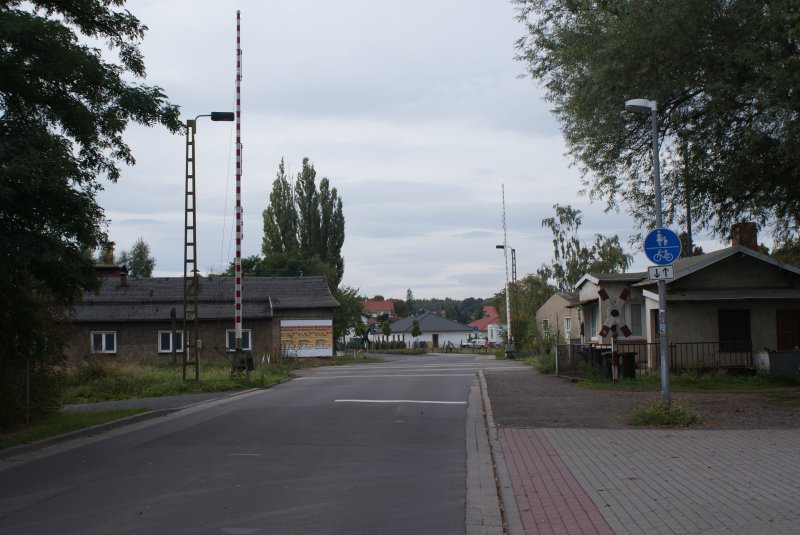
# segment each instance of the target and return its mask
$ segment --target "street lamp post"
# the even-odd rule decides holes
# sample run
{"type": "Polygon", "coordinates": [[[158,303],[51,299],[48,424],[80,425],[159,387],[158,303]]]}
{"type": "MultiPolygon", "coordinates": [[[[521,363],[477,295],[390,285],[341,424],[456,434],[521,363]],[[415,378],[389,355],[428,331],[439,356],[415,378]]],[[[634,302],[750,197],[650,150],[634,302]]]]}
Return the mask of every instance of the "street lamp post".
{"type": "MultiPolygon", "coordinates": [[[[198,294],[199,272],[197,258],[197,229],[195,176],[196,170],[195,137],[197,120],[201,117],[210,117],[212,121],[234,121],[234,112],[212,112],[209,114],[199,115],[193,119],[187,120],[185,125],[186,137],[185,215],[184,246],[183,315],[183,380],[187,378],[187,367],[194,366],[195,380],[199,380],[199,356],[200,342],[198,338],[199,325],[198,302],[198,294]]],[[[175,341],[173,336],[172,345],[175,341]]]]}
{"type": "Polygon", "coordinates": [[[496,245],[496,249],[504,249],[506,283],[506,316],[508,325],[507,334],[506,357],[510,359],[514,359],[514,347],[512,333],[512,327],[511,308],[510,304],[511,298],[509,283],[508,264],[508,250],[511,250],[512,262],[512,283],[516,283],[516,267],[515,250],[507,245],[496,245]]]}
{"type": "MultiPolygon", "coordinates": [[[[656,228],[663,228],[661,197],[660,168],[658,134],[657,102],[653,100],[641,99],[632,99],[625,102],[625,110],[634,113],[650,113],[652,125],[652,145],[653,173],[655,200],[655,206],[656,228]]],[[[659,313],[658,317],[659,329],[660,363],[662,398],[665,402],[670,403],[671,399],[669,381],[668,345],[666,309],[667,307],[666,298],[665,280],[661,279],[657,281],[659,301],[659,313]]]]}

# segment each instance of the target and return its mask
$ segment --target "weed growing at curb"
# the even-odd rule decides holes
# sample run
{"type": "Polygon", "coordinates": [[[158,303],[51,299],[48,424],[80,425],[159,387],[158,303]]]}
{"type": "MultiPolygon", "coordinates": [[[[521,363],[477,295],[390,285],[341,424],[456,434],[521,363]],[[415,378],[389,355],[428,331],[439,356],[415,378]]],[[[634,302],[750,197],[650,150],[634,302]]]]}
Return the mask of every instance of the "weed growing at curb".
{"type": "Polygon", "coordinates": [[[670,403],[663,400],[654,400],[646,405],[635,408],[629,416],[628,421],[629,425],[645,426],[668,427],[685,427],[699,421],[699,415],[681,400],[674,400],[670,403]]]}

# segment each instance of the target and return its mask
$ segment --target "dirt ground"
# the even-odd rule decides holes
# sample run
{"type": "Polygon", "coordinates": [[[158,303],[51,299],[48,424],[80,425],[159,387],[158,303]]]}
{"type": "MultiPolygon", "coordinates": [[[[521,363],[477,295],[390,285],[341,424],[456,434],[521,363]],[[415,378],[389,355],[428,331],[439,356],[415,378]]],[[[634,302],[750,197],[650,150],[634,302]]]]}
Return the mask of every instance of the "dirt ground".
{"type": "MultiPolygon", "coordinates": [[[[652,400],[661,398],[661,392],[635,392],[603,391],[584,389],[566,379],[541,374],[532,369],[521,371],[484,371],[495,423],[501,427],[623,428],[628,427],[627,418],[631,410],[652,400]]],[[[700,421],[690,427],[708,429],[775,429],[800,428],[800,407],[787,405],[761,395],[740,394],[672,392],[672,400],[680,399],[700,414],[700,421]]]]}

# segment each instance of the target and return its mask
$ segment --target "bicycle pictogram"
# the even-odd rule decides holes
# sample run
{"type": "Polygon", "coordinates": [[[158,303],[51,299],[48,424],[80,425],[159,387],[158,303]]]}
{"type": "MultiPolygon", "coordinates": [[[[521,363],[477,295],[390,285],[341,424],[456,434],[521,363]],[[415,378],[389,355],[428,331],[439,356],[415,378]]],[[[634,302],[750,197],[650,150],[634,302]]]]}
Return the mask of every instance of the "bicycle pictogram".
{"type": "Polygon", "coordinates": [[[674,257],[668,250],[664,249],[660,249],[653,255],[653,260],[657,263],[664,262],[668,262],[673,261],[674,257]]]}

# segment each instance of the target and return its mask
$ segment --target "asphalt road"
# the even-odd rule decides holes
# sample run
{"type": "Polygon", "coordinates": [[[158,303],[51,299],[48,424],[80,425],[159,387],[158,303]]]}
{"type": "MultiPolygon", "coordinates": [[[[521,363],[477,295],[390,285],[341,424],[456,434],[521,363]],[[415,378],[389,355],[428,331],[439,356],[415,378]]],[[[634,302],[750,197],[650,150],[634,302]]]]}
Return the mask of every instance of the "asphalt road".
{"type": "Polygon", "coordinates": [[[272,534],[319,533],[452,534],[465,533],[467,482],[465,431],[469,426],[468,400],[477,383],[478,368],[514,366],[513,362],[494,362],[478,356],[437,356],[401,358],[394,362],[308,370],[301,377],[275,387],[203,404],[156,419],[52,447],[44,451],[2,461],[0,465],[0,533],[29,534],[141,534],[272,534]]]}

